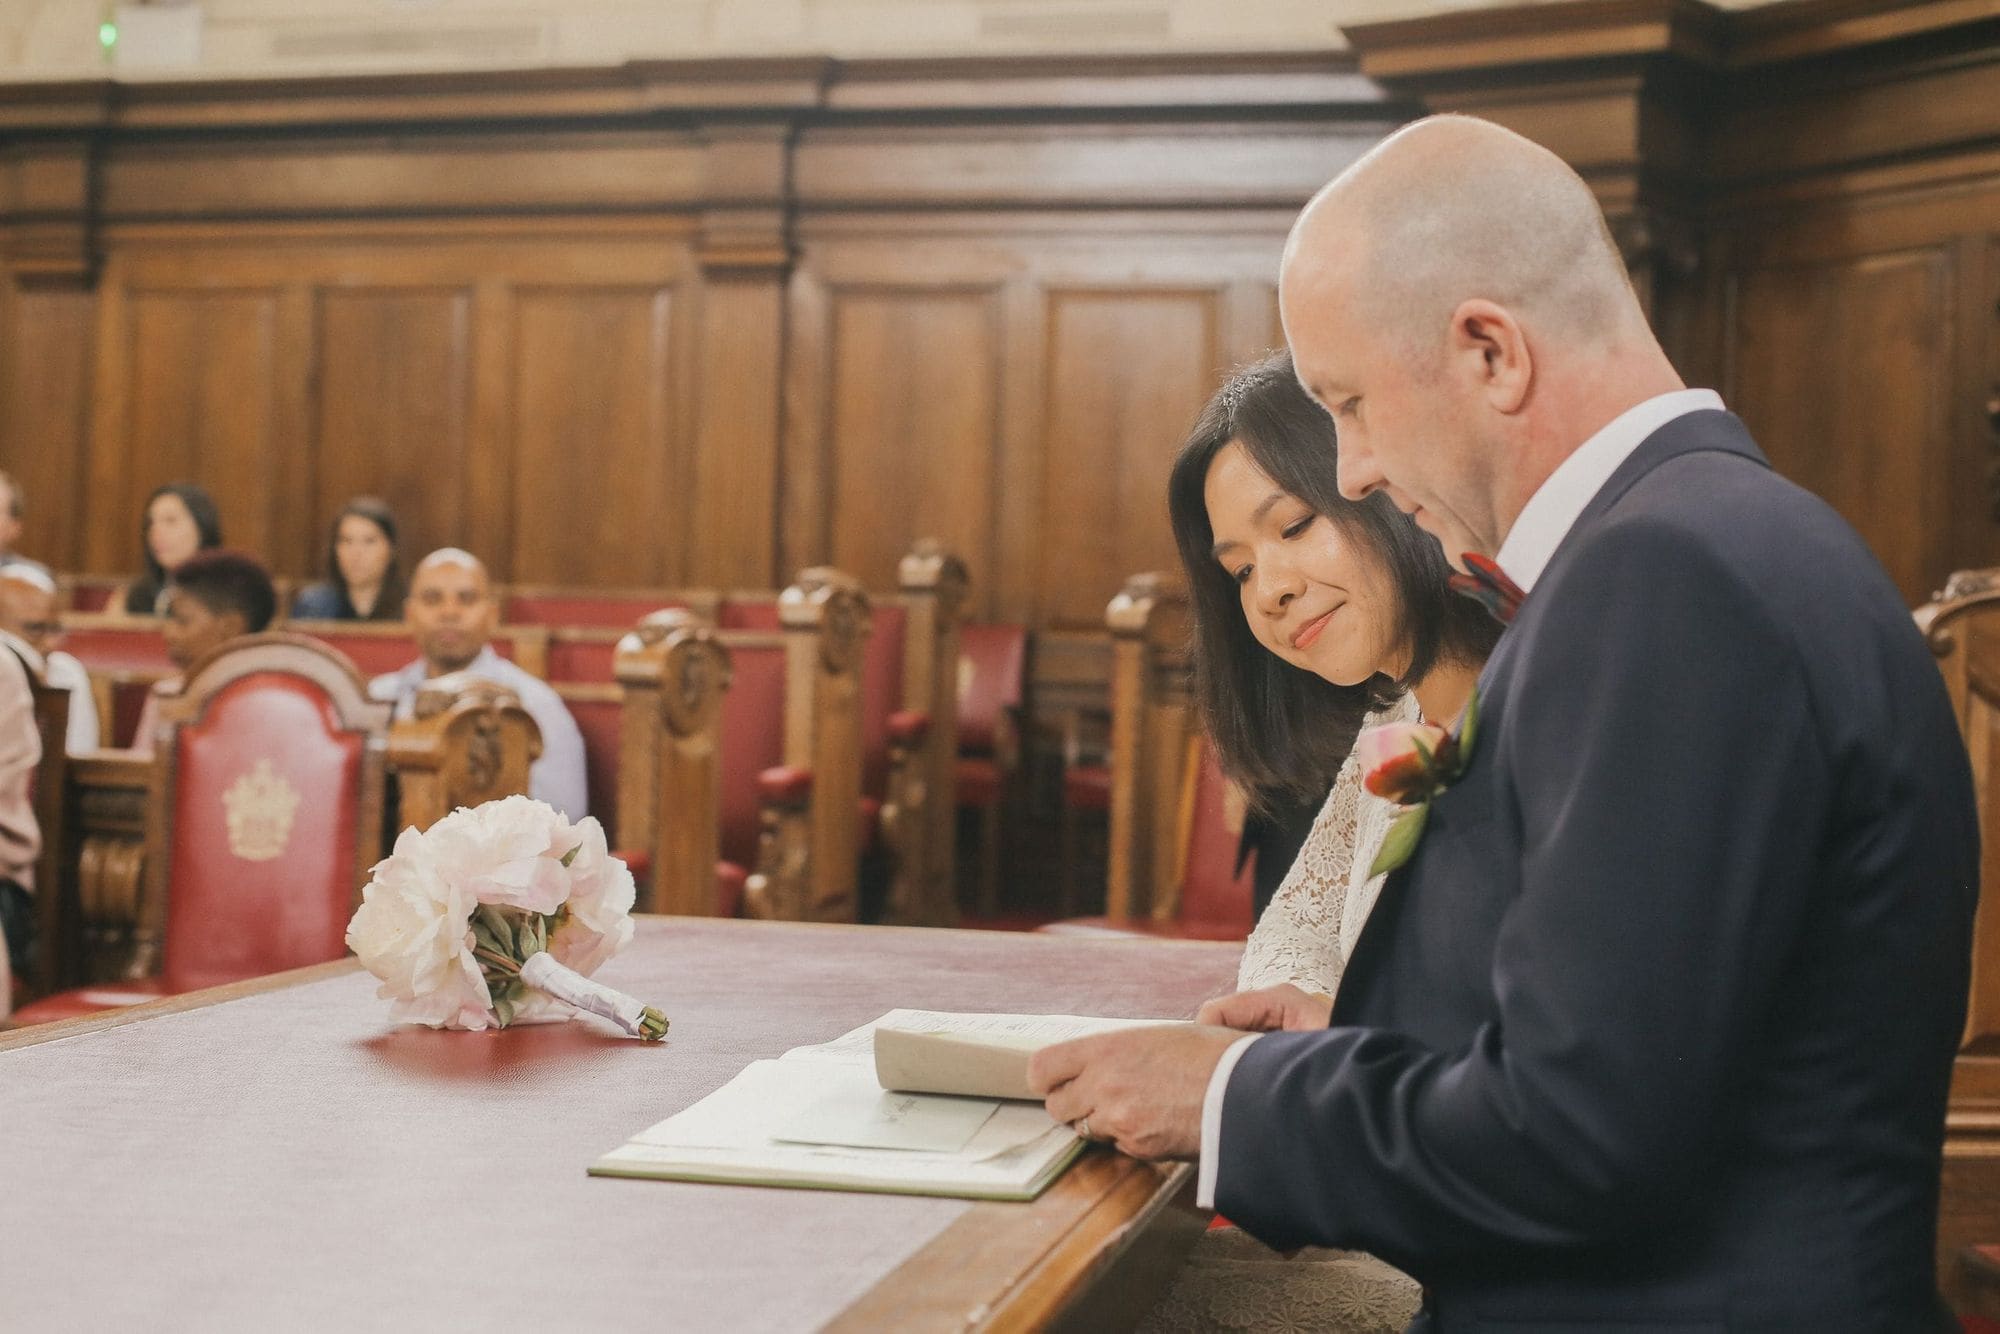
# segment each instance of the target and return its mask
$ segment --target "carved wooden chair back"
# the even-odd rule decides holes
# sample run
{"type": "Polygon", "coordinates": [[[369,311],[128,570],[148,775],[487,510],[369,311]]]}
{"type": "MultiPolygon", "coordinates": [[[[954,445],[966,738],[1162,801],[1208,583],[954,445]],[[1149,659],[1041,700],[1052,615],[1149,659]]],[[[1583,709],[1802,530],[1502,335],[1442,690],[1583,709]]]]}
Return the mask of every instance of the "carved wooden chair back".
{"type": "Polygon", "coordinates": [[[426,829],[456,808],[529,792],[529,770],[543,749],[539,729],[514,692],[504,685],[465,673],[455,673],[429,681],[417,692],[411,716],[395,721],[388,738],[387,762],[398,778],[398,826],[426,829]]]}
{"type": "Polygon", "coordinates": [[[1185,590],[1168,575],[1149,573],[1132,576],[1107,607],[1107,624],[1113,640],[1110,768],[1111,774],[1106,914],[1113,919],[1138,918],[1172,919],[1178,909],[1176,889],[1184,846],[1180,821],[1192,714],[1188,656],[1190,613],[1185,590]]]}

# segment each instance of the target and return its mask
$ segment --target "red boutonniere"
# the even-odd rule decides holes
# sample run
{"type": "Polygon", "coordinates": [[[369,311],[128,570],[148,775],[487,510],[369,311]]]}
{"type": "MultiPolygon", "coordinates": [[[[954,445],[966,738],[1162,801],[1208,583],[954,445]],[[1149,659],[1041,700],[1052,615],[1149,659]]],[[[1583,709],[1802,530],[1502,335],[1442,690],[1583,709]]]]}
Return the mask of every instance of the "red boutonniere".
{"type": "Polygon", "coordinates": [[[1469,762],[1477,730],[1479,700],[1476,689],[1468,700],[1460,730],[1455,737],[1440,726],[1426,723],[1392,723],[1364,731],[1356,741],[1365,789],[1404,808],[1392,823],[1368,874],[1372,877],[1400,867],[1413,856],[1426,823],[1431,800],[1459,779],[1469,762]]]}

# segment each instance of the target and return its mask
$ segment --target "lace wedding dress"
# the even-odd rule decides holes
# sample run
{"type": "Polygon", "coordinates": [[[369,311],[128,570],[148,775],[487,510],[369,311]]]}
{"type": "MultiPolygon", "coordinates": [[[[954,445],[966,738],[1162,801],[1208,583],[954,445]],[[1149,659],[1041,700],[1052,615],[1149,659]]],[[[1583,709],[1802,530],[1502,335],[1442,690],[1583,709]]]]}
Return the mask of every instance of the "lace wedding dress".
{"type": "MultiPolygon", "coordinates": [[[[1405,1274],[1364,1253],[1307,1248],[1286,1259],[1236,1229],[1218,1229],[1202,1236],[1168,1293],[1140,1325],[1143,1334],[1192,1334],[1196,1331],[1322,1331],[1334,1334],[1392,1334],[1405,1328],[1420,1306],[1420,1287],[1405,1274]]],[[[1388,831],[1394,808],[1364,790],[1357,758],[1348,756],[1298,856],[1250,936],[1239,969],[1239,991],[1288,983],[1332,997],[1384,878],[1367,874],[1388,831]]],[[[1366,718],[1364,727],[1419,719],[1414,696],[1366,718]]]]}

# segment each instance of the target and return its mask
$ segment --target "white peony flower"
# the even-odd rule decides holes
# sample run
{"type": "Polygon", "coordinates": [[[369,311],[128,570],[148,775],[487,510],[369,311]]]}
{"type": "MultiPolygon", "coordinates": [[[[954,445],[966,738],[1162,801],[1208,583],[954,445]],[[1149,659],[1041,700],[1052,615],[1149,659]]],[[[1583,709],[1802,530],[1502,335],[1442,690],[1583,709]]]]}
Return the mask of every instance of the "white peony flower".
{"type": "Polygon", "coordinates": [[[377,865],[346,934],[346,942],[367,969],[382,982],[377,995],[395,1000],[395,1017],[437,1026],[483,1028],[490,1022],[491,994],[471,949],[470,917],[476,905],[470,895],[451,886],[431,865],[421,836],[409,829],[398,840],[392,855],[377,865]]]}
{"type": "Polygon", "coordinates": [[[567,821],[547,804],[515,795],[474,808],[459,808],[421,836],[430,857],[445,880],[470,892],[479,902],[520,908],[526,911],[547,914],[555,912],[569,895],[569,876],[561,861],[575,841],[567,821]]]}
{"type": "Polygon", "coordinates": [[[587,817],[574,827],[579,838],[569,868],[571,883],[568,918],[551,939],[549,952],[560,962],[587,977],[630,942],[635,930],[630,915],[637,894],[633,876],[623,861],[610,856],[601,824],[593,817],[587,817]]]}

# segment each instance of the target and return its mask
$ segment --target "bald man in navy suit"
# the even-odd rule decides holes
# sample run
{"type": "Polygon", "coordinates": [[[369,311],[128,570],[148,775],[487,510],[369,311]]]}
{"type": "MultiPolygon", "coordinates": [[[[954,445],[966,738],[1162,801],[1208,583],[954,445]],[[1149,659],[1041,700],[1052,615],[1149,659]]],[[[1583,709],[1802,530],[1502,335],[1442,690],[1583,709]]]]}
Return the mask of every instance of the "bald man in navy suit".
{"type": "Polygon", "coordinates": [[[1388,492],[1463,568],[1491,557],[1509,625],[1482,676],[1463,772],[1435,799],[1413,856],[1390,874],[1331,1009],[1287,988],[1226,998],[1203,1011],[1207,1026],[1102,1036],[1042,1052],[1031,1070],[1054,1115],[1141,1156],[1198,1158],[1202,1199],[1272,1246],[1327,1245],[1372,1251],[1423,1281],[1427,1301],[1413,1328],[1430,1331],[1908,1331],[1949,1327],[1933,1286],[1933,1253],[1945,1097],[1965,1010],[1979,855],[1970,774],[1940,677],[1893,586],[1854,532],[1825,505],[1773,473],[1744,426],[1710,392],[1686,389],[1652,335],[1587,185],[1550,153],[1492,124],[1445,116],[1407,126],[1319,194],[1293,229],[1280,284],[1284,322],[1302,383],[1334,415],[1343,493],[1388,492]]]}

